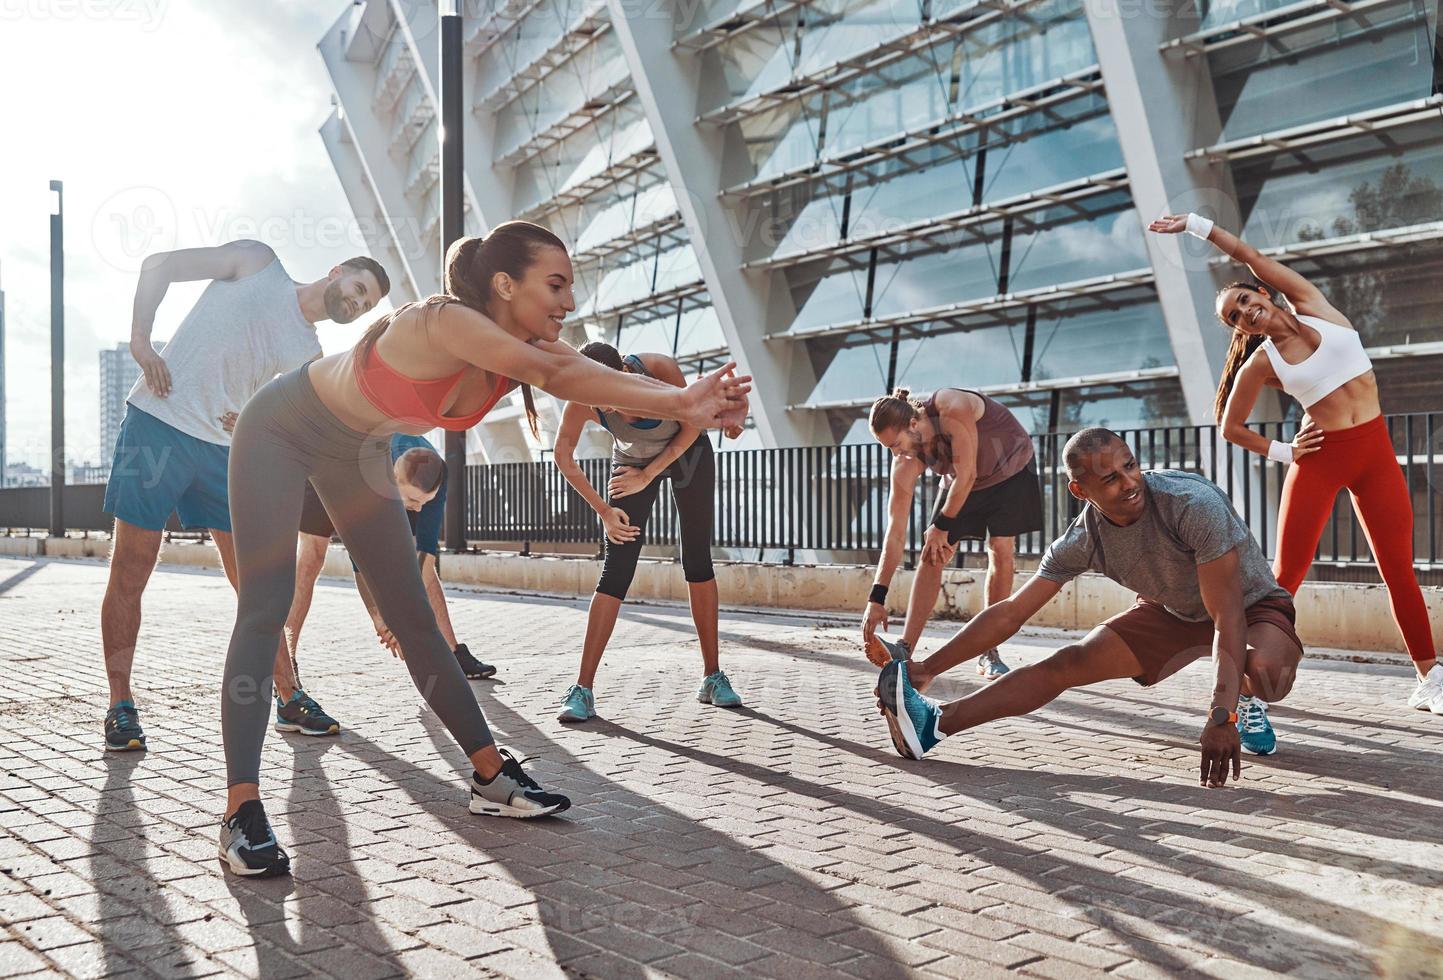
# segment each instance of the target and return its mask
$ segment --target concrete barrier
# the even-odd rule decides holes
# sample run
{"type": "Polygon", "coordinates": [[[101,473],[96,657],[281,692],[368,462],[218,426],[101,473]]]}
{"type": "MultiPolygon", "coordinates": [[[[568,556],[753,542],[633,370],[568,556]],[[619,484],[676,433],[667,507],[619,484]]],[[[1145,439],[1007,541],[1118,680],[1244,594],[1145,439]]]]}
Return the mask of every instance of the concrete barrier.
{"type": "MultiPolygon", "coordinates": [[[[860,617],[871,587],[873,568],[859,565],[786,565],[720,561],[715,567],[722,600],[725,605],[807,610],[860,617]]],[[[1296,597],[1299,635],[1305,644],[1338,649],[1393,653],[1406,660],[1383,585],[1307,582],[1296,597]]],[[[480,586],[524,593],[591,594],[601,570],[600,559],[565,556],[528,556],[493,552],[442,556],[442,575],[448,583],[480,586]]],[[[1068,584],[1033,620],[1033,625],[1063,629],[1088,629],[1132,605],[1134,594],[1100,575],[1087,574],[1068,584]]],[[[942,619],[967,620],[984,608],[985,588],[982,569],[947,569],[934,615],[942,619]]],[[[0,555],[27,557],[105,558],[111,544],[105,537],[52,539],[29,537],[0,537],[0,555]]],[[[680,565],[672,560],[641,560],[629,595],[638,598],[685,601],[688,593],[680,565]]],[[[207,542],[174,541],[163,546],[160,563],[220,568],[217,550],[207,542]]],[[[913,573],[903,570],[896,574],[889,593],[889,609],[900,623],[913,573]]],[[[332,546],[323,573],[333,577],[352,577],[351,562],[343,547],[332,546]]],[[[1443,588],[1426,587],[1422,590],[1433,621],[1443,623],[1443,588]]],[[[1019,580],[1029,572],[1019,569],[1019,580]]]]}

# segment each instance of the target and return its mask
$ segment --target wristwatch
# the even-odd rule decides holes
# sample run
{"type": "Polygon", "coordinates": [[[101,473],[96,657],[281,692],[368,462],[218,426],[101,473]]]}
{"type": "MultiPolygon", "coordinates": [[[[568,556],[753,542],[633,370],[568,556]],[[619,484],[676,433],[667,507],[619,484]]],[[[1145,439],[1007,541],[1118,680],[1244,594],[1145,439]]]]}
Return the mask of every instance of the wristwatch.
{"type": "Polygon", "coordinates": [[[1208,718],[1209,724],[1220,725],[1235,724],[1238,716],[1235,711],[1230,711],[1226,706],[1213,706],[1209,712],[1208,718]]]}

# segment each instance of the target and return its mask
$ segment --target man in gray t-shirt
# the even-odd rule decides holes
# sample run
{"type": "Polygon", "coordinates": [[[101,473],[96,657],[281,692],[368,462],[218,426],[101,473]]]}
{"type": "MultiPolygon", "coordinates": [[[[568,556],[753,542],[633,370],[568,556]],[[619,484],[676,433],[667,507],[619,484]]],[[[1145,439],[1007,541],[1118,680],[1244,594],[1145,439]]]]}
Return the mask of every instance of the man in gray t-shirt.
{"type": "Polygon", "coordinates": [[[1077,433],[1064,448],[1070,492],[1088,506],[1049,548],[1034,576],[1010,598],[988,608],[924,662],[898,659],[883,669],[877,692],[897,750],[906,757],[918,758],[944,737],[999,718],[1029,713],[1073,687],[1128,677],[1147,687],[1211,652],[1216,680],[1210,707],[1203,715],[1201,784],[1216,787],[1240,775],[1240,748],[1267,755],[1276,747],[1264,700],[1279,700],[1289,692],[1303,650],[1295,634],[1292,597],[1279,586],[1257,544],[1223,492],[1201,475],[1171,470],[1142,472],[1126,442],[1109,430],[1096,428],[1077,433]],[[942,672],[1010,638],[1069,581],[1086,571],[1096,571],[1138,593],[1137,604],[1038,664],[1012,672],[966,698],[943,705],[919,694],[942,672]]]}

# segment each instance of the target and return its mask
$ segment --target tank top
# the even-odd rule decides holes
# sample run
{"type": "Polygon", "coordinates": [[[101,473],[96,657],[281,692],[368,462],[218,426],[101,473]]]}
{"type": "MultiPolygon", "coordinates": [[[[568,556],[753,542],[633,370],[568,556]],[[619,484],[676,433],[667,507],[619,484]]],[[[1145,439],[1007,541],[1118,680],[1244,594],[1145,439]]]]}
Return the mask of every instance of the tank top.
{"type": "MultiPolygon", "coordinates": [[[[618,413],[607,413],[597,409],[599,422],[612,434],[614,441],[613,460],[624,465],[644,466],[662,454],[680,429],[680,423],[674,420],[644,419],[627,420],[618,413]]],[[[653,376],[645,367],[640,358],[634,355],[628,355],[623,359],[633,372],[648,377],[653,376]]]]}
{"type": "Polygon", "coordinates": [[[214,280],[207,286],[163,350],[173,387],[165,399],[152,394],[141,375],[127,396],[127,402],[183,433],[209,443],[230,446],[232,436],[222,428],[221,417],[231,412],[239,413],[249,399],[276,375],[290,371],[322,355],[315,327],[301,315],[295,284],[277,258],[258,272],[233,280],[214,280]]]}
{"type": "MultiPolygon", "coordinates": [[[[977,436],[976,478],[972,489],[981,490],[1001,483],[1025,469],[1033,459],[1034,451],[1030,436],[1007,408],[990,397],[969,389],[954,388],[979,396],[984,402],[984,413],[976,422],[977,436]]],[[[954,476],[950,437],[943,433],[935,392],[927,398],[922,407],[937,434],[932,443],[926,450],[926,464],[943,477],[954,476]]]]}
{"type": "Polygon", "coordinates": [[[1351,380],[1372,370],[1371,361],[1363,346],[1360,334],[1356,331],[1313,316],[1297,314],[1296,318],[1318,331],[1320,339],[1318,348],[1300,363],[1289,365],[1269,338],[1261,344],[1283,389],[1306,409],[1351,380]]]}
{"type": "Polygon", "coordinates": [[[362,358],[354,358],[356,380],[361,393],[372,406],[390,418],[411,425],[435,426],[451,431],[463,431],[476,425],[517,382],[499,375],[488,398],[478,410],[465,416],[446,416],[441,414],[441,407],[460,383],[467,369],[439,379],[413,379],[398,372],[380,356],[377,346],[373,344],[362,358]]]}

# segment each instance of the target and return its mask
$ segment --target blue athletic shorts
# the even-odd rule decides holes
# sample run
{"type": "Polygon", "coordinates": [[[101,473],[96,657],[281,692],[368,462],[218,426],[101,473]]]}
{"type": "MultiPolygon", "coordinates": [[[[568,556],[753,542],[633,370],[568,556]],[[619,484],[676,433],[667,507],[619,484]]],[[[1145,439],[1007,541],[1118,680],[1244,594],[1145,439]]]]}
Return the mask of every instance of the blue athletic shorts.
{"type": "Polygon", "coordinates": [[[132,525],[149,530],[163,530],[172,512],[176,512],[183,528],[231,532],[227,480],[229,447],[200,440],[128,404],[117,442],[102,510],[132,525]]]}

